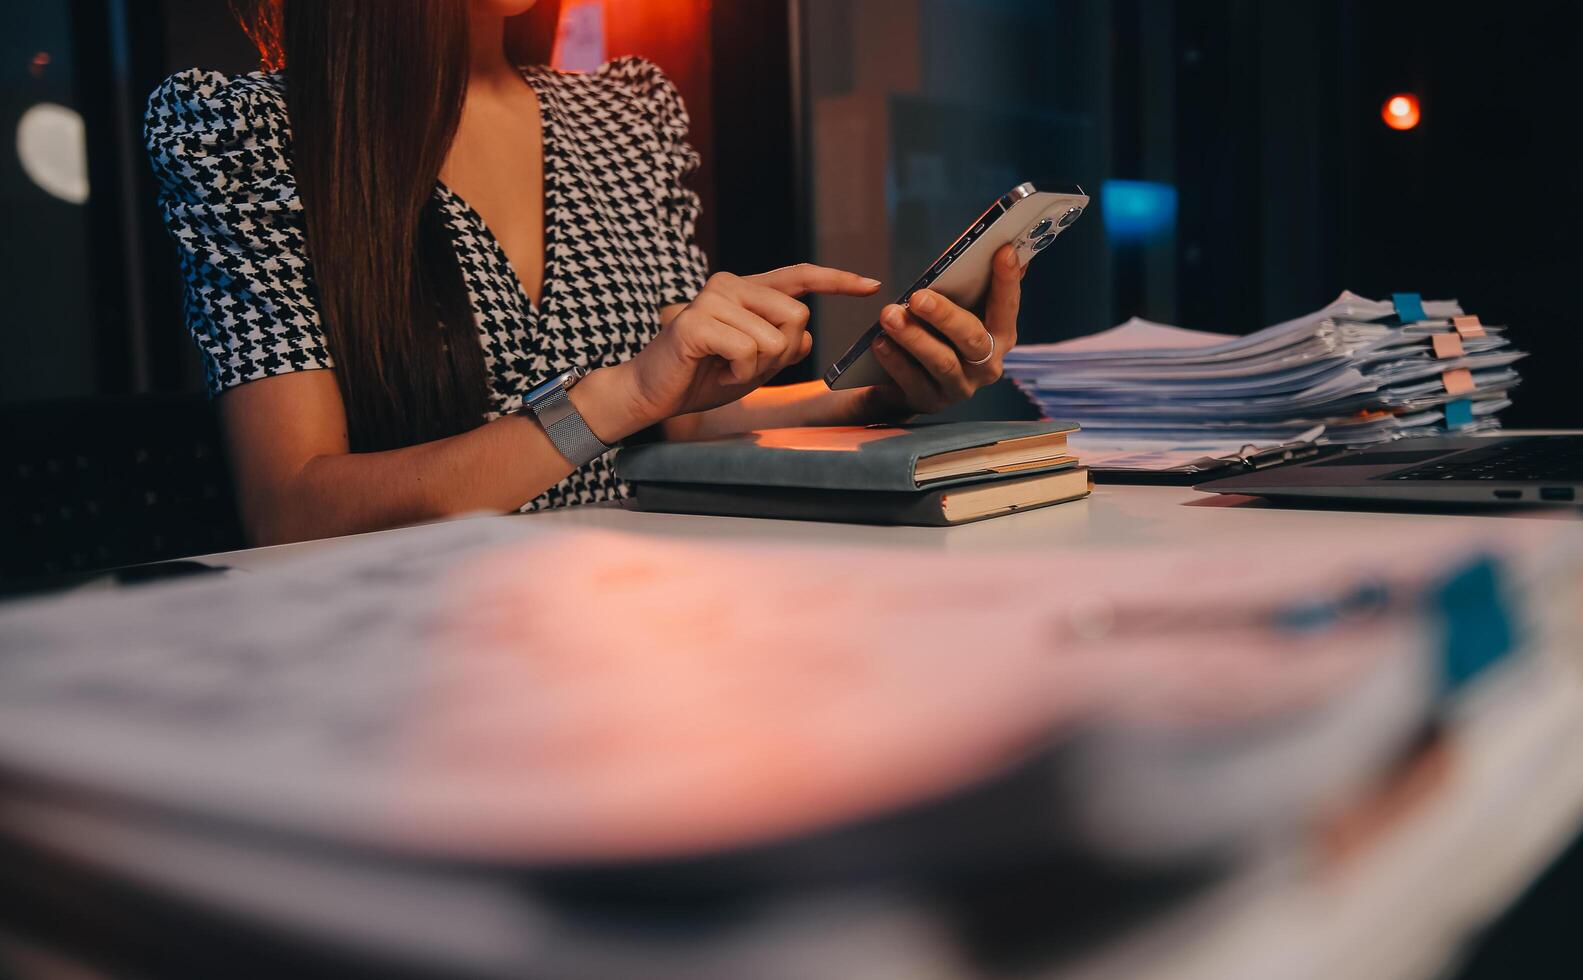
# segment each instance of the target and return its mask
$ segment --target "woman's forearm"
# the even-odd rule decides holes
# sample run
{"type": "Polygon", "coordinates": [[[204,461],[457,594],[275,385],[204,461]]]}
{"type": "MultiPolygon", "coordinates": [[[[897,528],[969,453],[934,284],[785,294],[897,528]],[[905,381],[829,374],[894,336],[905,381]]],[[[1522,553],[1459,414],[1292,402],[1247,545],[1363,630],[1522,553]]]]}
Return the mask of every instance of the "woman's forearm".
{"type": "MultiPolygon", "coordinates": [[[[514,414],[453,437],[389,451],[368,453],[329,453],[312,457],[287,479],[267,485],[252,481],[259,491],[243,497],[243,511],[253,542],[260,545],[352,534],[479,511],[507,512],[521,507],[567,476],[573,469],[533,419],[514,414]]],[[[569,393],[600,440],[615,443],[649,424],[625,399],[607,371],[595,371],[569,393]]]]}
{"type": "Polygon", "coordinates": [[[450,438],[384,452],[324,455],[310,459],[289,483],[270,492],[268,505],[256,509],[250,524],[257,545],[344,535],[427,521],[479,510],[503,512],[515,509],[565,477],[572,470],[535,422],[513,415],[450,438]]]}

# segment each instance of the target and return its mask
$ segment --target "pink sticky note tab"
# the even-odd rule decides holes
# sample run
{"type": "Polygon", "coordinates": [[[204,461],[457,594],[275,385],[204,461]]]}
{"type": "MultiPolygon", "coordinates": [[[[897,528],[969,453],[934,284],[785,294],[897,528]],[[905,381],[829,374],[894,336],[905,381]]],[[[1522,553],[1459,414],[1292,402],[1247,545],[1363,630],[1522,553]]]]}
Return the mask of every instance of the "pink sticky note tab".
{"type": "Polygon", "coordinates": [[[1453,395],[1463,395],[1475,391],[1475,386],[1470,369],[1463,368],[1444,372],[1442,376],[1443,383],[1447,392],[1453,395]]]}
{"type": "Polygon", "coordinates": [[[1465,353],[1461,335],[1454,333],[1432,335],[1431,339],[1436,359],[1454,359],[1463,357],[1465,353]]]}
{"type": "Polygon", "coordinates": [[[1482,337],[1487,335],[1480,320],[1477,315],[1461,315],[1452,318],[1452,323],[1457,333],[1462,337],[1482,337]]]}

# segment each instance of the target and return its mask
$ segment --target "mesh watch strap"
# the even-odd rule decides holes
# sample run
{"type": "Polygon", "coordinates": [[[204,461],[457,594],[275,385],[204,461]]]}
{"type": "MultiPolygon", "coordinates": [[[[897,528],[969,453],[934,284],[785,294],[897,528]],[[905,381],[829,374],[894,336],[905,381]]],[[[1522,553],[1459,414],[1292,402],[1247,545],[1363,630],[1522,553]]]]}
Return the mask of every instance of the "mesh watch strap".
{"type": "Polygon", "coordinates": [[[529,407],[557,450],[575,467],[580,467],[605,454],[611,448],[598,439],[569,398],[568,389],[564,384],[555,384],[549,391],[529,401],[529,407]]]}

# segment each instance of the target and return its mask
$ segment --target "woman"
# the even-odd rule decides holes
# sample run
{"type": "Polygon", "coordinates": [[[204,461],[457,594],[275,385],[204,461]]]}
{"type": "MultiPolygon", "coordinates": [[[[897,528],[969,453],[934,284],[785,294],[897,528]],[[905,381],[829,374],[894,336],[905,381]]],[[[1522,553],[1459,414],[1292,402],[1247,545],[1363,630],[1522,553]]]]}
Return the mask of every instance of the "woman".
{"type": "Polygon", "coordinates": [[[681,182],[696,166],[685,110],[669,81],[649,63],[625,58],[584,76],[543,68],[558,3],[523,0],[260,0],[244,19],[273,72],[233,77],[188,70],[167,80],[150,99],[146,132],[164,216],[181,252],[189,321],[226,429],[244,522],[259,545],[351,533],[481,509],[536,509],[622,497],[604,449],[653,426],[670,440],[698,438],[765,427],[864,423],[936,410],[999,378],[1001,356],[1014,345],[1021,272],[1009,248],[1000,255],[984,321],[927,290],[882,313],[888,336],[875,348],[895,385],[833,393],[817,383],[763,389],[763,383],[810,352],[805,294],[871,295],[881,284],[850,273],[805,265],[748,277],[709,274],[693,236],[699,201],[681,182]]]}

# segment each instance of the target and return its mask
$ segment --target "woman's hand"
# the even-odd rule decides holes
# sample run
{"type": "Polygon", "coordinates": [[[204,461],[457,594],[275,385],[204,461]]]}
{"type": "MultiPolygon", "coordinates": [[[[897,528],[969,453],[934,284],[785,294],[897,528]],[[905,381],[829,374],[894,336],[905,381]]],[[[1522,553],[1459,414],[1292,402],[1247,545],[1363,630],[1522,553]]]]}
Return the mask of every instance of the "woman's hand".
{"type": "Polygon", "coordinates": [[[892,304],[883,310],[879,319],[885,333],[873,343],[874,354],[895,384],[878,387],[873,395],[880,414],[931,413],[971,397],[979,388],[1000,380],[1004,355],[1016,344],[1021,282],[1025,269],[1017,260],[1014,247],[1008,244],[997,253],[983,320],[932,290],[920,290],[911,296],[907,307],[892,304]]]}
{"type": "Polygon", "coordinates": [[[809,354],[813,342],[807,330],[810,311],[798,298],[811,293],[868,296],[880,288],[880,282],[847,272],[804,263],[747,278],[720,272],[710,278],[702,293],[668,322],[659,335],[632,360],[620,366],[639,414],[651,423],[732,403],[809,354]]]}

